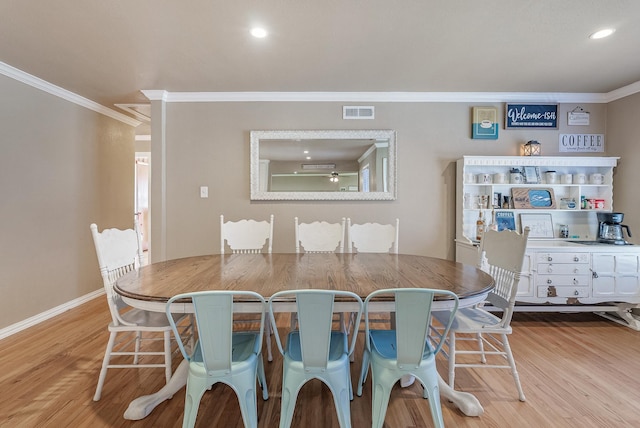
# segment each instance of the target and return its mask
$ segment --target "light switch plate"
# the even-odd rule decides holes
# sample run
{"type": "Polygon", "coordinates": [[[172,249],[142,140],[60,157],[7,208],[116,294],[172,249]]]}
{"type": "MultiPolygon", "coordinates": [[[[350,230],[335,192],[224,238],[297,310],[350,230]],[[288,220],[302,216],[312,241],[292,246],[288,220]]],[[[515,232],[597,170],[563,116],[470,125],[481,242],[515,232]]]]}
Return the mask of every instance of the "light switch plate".
{"type": "Polygon", "coordinates": [[[208,198],[208,186],[201,186],[200,189],[200,197],[203,198],[208,198]]]}

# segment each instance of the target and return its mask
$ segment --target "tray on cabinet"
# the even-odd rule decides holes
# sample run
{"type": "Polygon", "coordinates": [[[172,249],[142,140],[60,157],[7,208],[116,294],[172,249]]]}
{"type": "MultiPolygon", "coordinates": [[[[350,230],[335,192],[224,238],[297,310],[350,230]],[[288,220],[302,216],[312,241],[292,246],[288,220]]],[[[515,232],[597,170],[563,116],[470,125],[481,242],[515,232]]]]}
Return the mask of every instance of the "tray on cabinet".
{"type": "Polygon", "coordinates": [[[515,209],[556,209],[554,192],[552,188],[511,188],[513,205],[515,209]]]}

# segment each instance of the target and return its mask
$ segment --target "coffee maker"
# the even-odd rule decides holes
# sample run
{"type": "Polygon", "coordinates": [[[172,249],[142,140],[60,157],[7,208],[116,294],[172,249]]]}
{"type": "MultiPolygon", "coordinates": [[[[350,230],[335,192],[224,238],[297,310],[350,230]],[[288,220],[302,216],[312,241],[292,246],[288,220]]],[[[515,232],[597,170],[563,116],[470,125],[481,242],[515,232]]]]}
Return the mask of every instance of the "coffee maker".
{"type": "Polygon", "coordinates": [[[627,234],[630,238],[632,235],[628,226],[622,223],[624,217],[623,213],[598,212],[597,216],[599,224],[598,235],[598,242],[617,245],[626,245],[630,244],[624,238],[623,228],[626,229],[627,234]]]}

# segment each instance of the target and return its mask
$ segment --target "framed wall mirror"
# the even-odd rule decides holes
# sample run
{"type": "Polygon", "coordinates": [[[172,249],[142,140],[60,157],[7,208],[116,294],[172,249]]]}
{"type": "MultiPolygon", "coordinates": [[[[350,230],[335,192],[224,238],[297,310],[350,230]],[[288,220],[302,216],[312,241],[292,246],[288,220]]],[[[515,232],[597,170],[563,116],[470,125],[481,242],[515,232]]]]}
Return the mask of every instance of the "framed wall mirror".
{"type": "Polygon", "coordinates": [[[353,130],[279,131],[250,131],[250,162],[251,200],[396,200],[396,145],[395,130],[353,130]]]}

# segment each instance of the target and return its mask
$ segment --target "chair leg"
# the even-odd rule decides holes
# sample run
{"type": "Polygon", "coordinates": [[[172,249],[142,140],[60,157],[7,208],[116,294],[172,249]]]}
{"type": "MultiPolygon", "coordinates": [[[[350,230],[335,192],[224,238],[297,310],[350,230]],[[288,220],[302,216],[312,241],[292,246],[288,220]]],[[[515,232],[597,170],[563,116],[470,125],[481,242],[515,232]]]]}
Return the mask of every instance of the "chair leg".
{"type": "Polygon", "coordinates": [[[511,367],[511,371],[518,391],[520,401],[524,402],[526,399],[519,379],[519,375],[516,368],[515,361],[514,357],[513,357],[509,342],[506,334],[502,334],[502,339],[508,361],[511,367]]]}
{"type": "Polygon", "coordinates": [[[99,401],[101,397],[101,392],[103,387],[107,372],[110,361],[111,353],[112,352],[117,334],[116,332],[111,332],[105,352],[97,386],[93,399],[95,401],[99,401]]]}
{"type": "Polygon", "coordinates": [[[166,383],[168,383],[171,378],[172,374],[172,363],[171,338],[172,332],[168,330],[164,332],[164,342],[165,364],[165,373],[166,383]]]}
{"type": "Polygon", "coordinates": [[[376,384],[376,376],[372,373],[372,428],[381,428],[383,427],[391,391],[392,385],[376,384]]]}
{"type": "Polygon", "coordinates": [[[363,386],[366,380],[369,367],[369,361],[370,355],[366,348],[363,354],[362,362],[361,371],[357,387],[357,395],[362,397],[363,390],[363,386]]]}
{"type": "Polygon", "coordinates": [[[271,324],[270,322],[266,322],[265,325],[265,337],[267,352],[267,358],[269,362],[273,361],[272,350],[271,336],[273,333],[272,329],[271,324]]]}
{"type": "Polygon", "coordinates": [[[211,387],[205,378],[195,377],[189,376],[187,380],[185,399],[184,415],[183,420],[183,428],[191,428],[195,426],[199,405],[204,392],[211,387]]]}
{"type": "Polygon", "coordinates": [[[350,402],[353,398],[351,381],[349,374],[349,367],[348,365],[339,373],[337,372],[328,377],[325,383],[328,385],[332,393],[339,423],[341,428],[351,428],[350,402]],[[345,387],[345,377],[347,382],[347,387],[345,387]]]}
{"type": "Polygon", "coordinates": [[[268,393],[266,377],[262,357],[261,355],[258,356],[257,377],[262,390],[262,396],[265,401],[269,398],[268,393]]]}
{"type": "Polygon", "coordinates": [[[243,421],[246,428],[257,428],[258,423],[256,394],[255,383],[255,373],[249,373],[243,373],[240,377],[245,378],[244,381],[238,379],[235,383],[236,392],[243,421]]]}
{"type": "Polygon", "coordinates": [[[481,362],[484,364],[486,364],[486,358],[484,350],[484,344],[483,340],[482,335],[481,333],[477,333],[476,337],[477,337],[479,351],[481,355],[481,362]]]}
{"type": "Polygon", "coordinates": [[[456,339],[454,331],[450,331],[449,334],[449,376],[448,382],[450,387],[454,388],[455,377],[455,373],[456,351],[455,352],[456,344],[456,339]]]}
{"type": "Polygon", "coordinates": [[[135,351],[133,364],[135,365],[138,364],[139,358],[140,347],[142,339],[142,332],[140,331],[136,331],[135,334],[136,337],[135,342],[135,351]]]}
{"type": "Polygon", "coordinates": [[[294,379],[291,379],[295,376],[287,376],[286,366],[283,371],[283,379],[281,397],[281,411],[279,428],[289,428],[291,425],[298,393],[301,387],[301,385],[296,384],[294,379]]]}
{"type": "Polygon", "coordinates": [[[440,399],[440,393],[438,383],[439,381],[436,367],[433,365],[433,371],[425,371],[421,373],[419,379],[424,389],[423,392],[423,398],[428,399],[433,422],[436,428],[443,428],[444,424],[440,399]]]}

